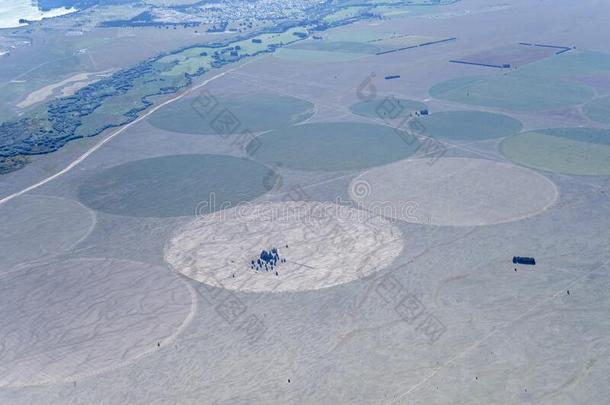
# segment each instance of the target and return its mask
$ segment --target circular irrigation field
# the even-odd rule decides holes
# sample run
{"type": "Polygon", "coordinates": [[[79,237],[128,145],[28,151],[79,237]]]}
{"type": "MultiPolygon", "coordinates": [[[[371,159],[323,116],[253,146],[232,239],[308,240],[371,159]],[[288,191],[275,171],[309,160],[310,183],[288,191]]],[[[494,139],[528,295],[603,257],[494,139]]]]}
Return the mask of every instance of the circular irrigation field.
{"type": "Polygon", "coordinates": [[[414,112],[418,112],[427,108],[425,104],[418,101],[391,97],[384,98],[379,98],[369,101],[361,101],[350,106],[350,111],[354,114],[367,117],[387,119],[394,119],[402,117],[407,117],[414,112]]]}
{"type": "Polygon", "coordinates": [[[403,244],[401,231],[386,220],[367,212],[331,203],[311,202],[268,203],[251,205],[214,213],[199,218],[179,230],[166,246],[165,259],[174,270],[190,278],[215,287],[252,292],[293,292],[326,288],[357,280],[389,266],[402,251],[403,244]],[[269,271],[253,269],[250,264],[259,258],[262,250],[271,250],[275,246],[283,260],[269,271]]]}
{"type": "Polygon", "coordinates": [[[180,100],[165,107],[151,116],[147,122],[158,128],[169,131],[181,133],[206,135],[240,133],[245,130],[256,132],[274,129],[301,122],[310,117],[314,114],[314,105],[307,101],[293,97],[275,94],[258,94],[246,96],[229,96],[202,94],[197,97],[180,100]]]}
{"type": "Polygon", "coordinates": [[[610,130],[574,127],[575,128],[561,128],[543,129],[522,133],[506,139],[501,143],[501,151],[504,156],[516,163],[533,168],[553,172],[577,175],[610,175],[610,130]]]}
{"type": "Polygon", "coordinates": [[[62,198],[43,196],[25,195],[0,205],[0,236],[0,274],[11,271],[12,267],[20,263],[49,258],[67,251],[75,246],[89,234],[96,222],[95,213],[78,202],[62,198]]]}
{"type": "Polygon", "coordinates": [[[172,155],[135,161],[112,167],[95,174],[79,186],[78,194],[80,201],[90,208],[110,214],[135,217],[167,217],[186,216],[210,212],[223,207],[236,205],[259,197],[273,187],[274,171],[249,159],[215,155],[172,155]]]}
{"type": "Polygon", "coordinates": [[[313,123],[289,127],[263,134],[248,145],[247,151],[255,160],[266,163],[281,165],[293,169],[311,171],[329,171],[356,170],[385,164],[409,157],[416,152],[420,144],[416,139],[405,140],[390,127],[381,125],[347,122],[336,122],[332,123],[313,123]]]}
{"type": "Polygon", "coordinates": [[[604,124],[610,124],[610,96],[606,96],[598,99],[593,100],[588,103],[583,107],[583,111],[588,118],[594,121],[604,124]]]}
{"type": "Polygon", "coordinates": [[[502,114],[477,111],[447,111],[419,117],[418,130],[429,136],[446,139],[475,141],[505,137],[520,132],[522,126],[520,122],[512,118],[502,114]]]}
{"type": "Polygon", "coordinates": [[[193,315],[192,293],[185,283],[162,266],[112,259],[76,259],[39,265],[3,276],[0,285],[0,326],[3,334],[0,349],[0,386],[26,386],[74,381],[123,366],[173,341],[193,315]]]}
{"type": "Polygon", "coordinates": [[[428,159],[414,159],[401,161],[365,172],[353,180],[348,191],[353,200],[372,213],[415,223],[448,226],[469,226],[488,225],[513,221],[532,216],[543,211],[554,203],[558,197],[558,190],[554,183],[545,177],[529,169],[509,164],[489,160],[465,158],[442,158],[431,164],[428,159]]]}
{"type": "Polygon", "coordinates": [[[484,76],[456,78],[436,84],[430,88],[429,93],[434,98],[456,102],[463,104],[503,109],[513,111],[540,111],[560,109],[581,104],[587,101],[594,95],[590,87],[558,78],[537,76],[521,75],[515,73],[497,76],[484,76]]]}

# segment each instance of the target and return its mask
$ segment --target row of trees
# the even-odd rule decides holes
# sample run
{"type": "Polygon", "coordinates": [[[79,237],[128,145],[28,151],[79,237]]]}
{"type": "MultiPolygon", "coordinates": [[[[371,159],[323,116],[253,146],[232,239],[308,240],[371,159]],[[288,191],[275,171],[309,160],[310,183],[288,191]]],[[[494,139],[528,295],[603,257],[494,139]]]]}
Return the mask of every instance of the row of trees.
{"type": "MultiPolygon", "coordinates": [[[[109,77],[87,86],[70,96],[55,100],[48,104],[45,112],[37,116],[26,117],[13,121],[5,122],[0,125],[0,171],[5,172],[21,168],[14,165],[17,157],[31,155],[48,153],[58,150],[71,140],[84,136],[76,135],[76,130],[82,123],[82,118],[94,113],[102,104],[104,100],[109,97],[123,94],[133,88],[135,80],[153,71],[153,61],[147,61],[136,66],[116,73],[109,77]]],[[[96,134],[86,134],[90,136],[96,134]]]]}

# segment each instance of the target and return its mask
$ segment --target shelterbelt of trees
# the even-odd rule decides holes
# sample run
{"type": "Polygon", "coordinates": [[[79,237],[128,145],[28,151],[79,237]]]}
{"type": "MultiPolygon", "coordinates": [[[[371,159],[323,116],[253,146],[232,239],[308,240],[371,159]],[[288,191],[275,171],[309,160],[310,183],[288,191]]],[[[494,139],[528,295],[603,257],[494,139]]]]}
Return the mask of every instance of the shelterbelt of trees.
{"type": "MultiPolygon", "coordinates": [[[[101,106],[104,100],[110,97],[124,94],[135,87],[135,80],[153,72],[153,61],[146,61],[134,67],[118,72],[107,78],[85,87],[71,96],[52,101],[47,105],[45,113],[38,116],[25,117],[15,121],[2,123],[0,127],[0,173],[6,173],[20,168],[29,161],[24,156],[49,153],[57,150],[73,139],[89,136],[93,136],[109,127],[117,124],[109,124],[105,127],[97,128],[94,132],[82,135],[77,135],[77,128],[81,126],[83,117],[91,115],[101,106]]],[[[176,91],[175,87],[159,87],[157,91],[143,96],[142,105],[124,113],[125,120],[134,119],[139,111],[151,104],[144,98],[154,94],[159,94],[176,91]]]]}

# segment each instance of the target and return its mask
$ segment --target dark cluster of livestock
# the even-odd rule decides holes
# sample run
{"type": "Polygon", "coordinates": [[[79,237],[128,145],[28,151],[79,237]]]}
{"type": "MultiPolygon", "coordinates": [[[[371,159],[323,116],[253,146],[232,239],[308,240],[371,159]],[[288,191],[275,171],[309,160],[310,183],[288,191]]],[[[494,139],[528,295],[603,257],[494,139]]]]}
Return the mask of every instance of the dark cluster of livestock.
{"type": "MultiPolygon", "coordinates": [[[[275,271],[277,276],[279,274],[277,269],[280,264],[286,262],[286,259],[280,256],[278,249],[275,247],[273,247],[269,250],[262,250],[258,258],[250,261],[250,268],[258,272],[262,272],[275,271]]],[[[284,246],[288,249],[288,244],[284,246]]]]}

